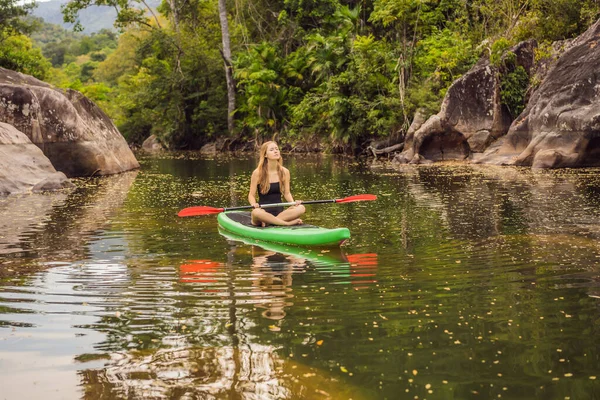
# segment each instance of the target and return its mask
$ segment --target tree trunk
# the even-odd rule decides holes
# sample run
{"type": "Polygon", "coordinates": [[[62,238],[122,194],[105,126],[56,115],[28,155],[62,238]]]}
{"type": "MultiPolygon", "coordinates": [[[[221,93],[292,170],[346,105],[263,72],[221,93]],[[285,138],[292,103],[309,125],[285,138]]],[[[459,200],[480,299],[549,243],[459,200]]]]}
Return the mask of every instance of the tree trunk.
{"type": "Polygon", "coordinates": [[[235,109],[235,85],[233,77],[229,31],[226,6],[225,0],[218,0],[219,15],[222,34],[222,46],[223,44],[222,56],[224,60],[226,76],[228,99],[228,113],[227,120],[229,133],[232,134],[234,129],[234,122],[233,113],[235,109]]]}

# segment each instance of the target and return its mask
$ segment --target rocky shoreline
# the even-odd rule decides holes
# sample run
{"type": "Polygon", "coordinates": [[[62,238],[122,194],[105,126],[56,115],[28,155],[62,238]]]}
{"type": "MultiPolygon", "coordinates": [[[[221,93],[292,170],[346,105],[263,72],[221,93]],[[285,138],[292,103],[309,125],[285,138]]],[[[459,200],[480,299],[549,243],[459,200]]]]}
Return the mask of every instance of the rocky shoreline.
{"type": "MultiPolygon", "coordinates": [[[[558,43],[550,56],[536,58],[537,44],[533,39],[521,43],[505,52],[500,63],[494,64],[484,57],[467,73],[455,81],[448,90],[438,113],[430,116],[418,111],[408,131],[399,141],[372,141],[356,151],[373,156],[384,155],[393,156],[393,164],[420,164],[456,160],[479,164],[524,166],[536,168],[600,167],[600,66],[597,62],[600,57],[600,20],[583,34],[574,40],[558,43]],[[528,85],[522,112],[516,117],[503,100],[504,82],[506,77],[517,72],[526,74],[528,85]]],[[[0,195],[60,189],[71,186],[70,177],[114,174],[138,168],[139,164],[125,140],[107,115],[91,101],[80,93],[72,90],[63,91],[30,76],[0,67],[0,195]]],[[[245,150],[254,152],[257,142],[225,138],[206,145],[199,152],[203,154],[245,150]]],[[[295,146],[282,143],[283,151],[306,153],[321,152],[328,146],[310,138],[295,146]]],[[[164,150],[159,141],[152,136],[143,143],[142,150],[152,152],[164,150]]]]}
{"type": "Polygon", "coordinates": [[[72,185],[67,178],[71,177],[114,174],[138,168],[139,164],[123,137],[107,115],[91,101],[80,93],[72,90],[63,91],[33,77],[0,67],[0,156],[0,195],[33,192],[60,189],[72,185]]]}

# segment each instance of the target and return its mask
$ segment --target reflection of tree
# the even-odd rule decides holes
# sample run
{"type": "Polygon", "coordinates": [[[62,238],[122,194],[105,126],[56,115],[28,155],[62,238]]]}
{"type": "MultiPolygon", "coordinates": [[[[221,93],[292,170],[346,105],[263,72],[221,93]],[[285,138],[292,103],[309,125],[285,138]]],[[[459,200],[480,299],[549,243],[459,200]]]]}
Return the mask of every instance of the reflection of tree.
{"type": "MultiPolygon", "coordinates": [[[[351,386],[341,384],[336,378],[323,371],[293,361],[279,355],[280,347],[270,343],[276,333],[263,330],[264,318],[276,320],[285,317],[285,308],[291,306],[292,274],[305,271],[307,260],[294,256],[261,249],[233,245],[225,263],[202,260],[186,261],[179,269],[179,278],[177,282],[132,268],[130,273],[136,276],[135,283],[124,289],[128,295],[119,299],[116,308],[122,311],[115,315],[103,317],[101,322],[89,328],[107,332],[107,341],[96,346],[106,352],[100,359],[108,359],[102,369],[88,369],[80,371],[85,399],[116,398],[249,398],[255,399],[310,398],[314,393],[320,397],[361,398],[351,386]],[[258,318],[254,307],[265,309],[258,318]],[[157,285],[161,286],[161,296],[155,297],[157,285]]],[[[81,361],[94,359],[93,355],[77,357],[81,361]]]]}
{"type": "Polygon", "coordinates": [[[84,393],[82,397],[87,400],[112,398],[151,399],[212,398],[255,399],[328,398],[353,398],[358,400],[363,398],[354,386],[343,384],[326,373],[279,357],[274,346],[248,343],[244,346],[237,348],[229,346],[214,348],[197,348],[161,349],[150,354],[128,352],[114,353],[103,369],[92,369],[84,370],[79,373],[82,380],[84,393]],[[239,363],[239,369],[234,368],[239,363]]]}

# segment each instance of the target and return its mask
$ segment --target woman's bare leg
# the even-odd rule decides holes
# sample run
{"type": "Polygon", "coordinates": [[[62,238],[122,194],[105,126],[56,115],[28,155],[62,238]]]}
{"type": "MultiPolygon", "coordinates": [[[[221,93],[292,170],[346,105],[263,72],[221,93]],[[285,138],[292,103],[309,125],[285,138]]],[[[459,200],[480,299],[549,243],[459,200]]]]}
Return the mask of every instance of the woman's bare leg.
{"type": "Polygon", "coordinates": [[[285,221],[292,221],[297,219],[305,213],[305,207],[301,204],[299,205],[290,207],[278,214],[277,217],[285,221]]]}
{"type": "MultiPolygon", "coordinates": [[[[274,216],[263,209],[258,208],[251,211],[252,225],[260,226],[262,222],[263,223],[271,225],[285,226],[302,224],[302,221],[298,219],[288,220],[281,219],[279,216],[274,216]]],[[[279,214],[280,216],[283,212],[279,214]]]]}

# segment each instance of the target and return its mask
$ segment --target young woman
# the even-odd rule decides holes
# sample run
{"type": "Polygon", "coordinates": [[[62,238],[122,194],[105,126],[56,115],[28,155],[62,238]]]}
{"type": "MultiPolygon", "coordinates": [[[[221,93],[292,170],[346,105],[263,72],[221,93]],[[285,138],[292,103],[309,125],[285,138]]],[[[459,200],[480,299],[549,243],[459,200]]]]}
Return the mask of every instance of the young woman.
{"type": "Polygon", "coordinates": [[[282,165],[282,160],[277,143],[272,140],[263,144],[260,149],[260,157],[258,165],[252,174],[250,188],[248,196],[249,202],[254,208],[251,214],[252,218],[252,224],[257,226],[274,225],[295,225],[302,224],[302,220],[298,218],[306,211],[300,200],[294,201],[293,197],[290,191],[290,171],[282,165]],[[282,194],[287,202],[295,202],[296,204],[284,210],[283,207],[265,208],[260,208],[260,204],[267,204],[280,203],[282,194]],[[256,198],[257,192],[259,197],[257,202],[256,198]]]}

